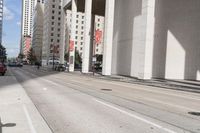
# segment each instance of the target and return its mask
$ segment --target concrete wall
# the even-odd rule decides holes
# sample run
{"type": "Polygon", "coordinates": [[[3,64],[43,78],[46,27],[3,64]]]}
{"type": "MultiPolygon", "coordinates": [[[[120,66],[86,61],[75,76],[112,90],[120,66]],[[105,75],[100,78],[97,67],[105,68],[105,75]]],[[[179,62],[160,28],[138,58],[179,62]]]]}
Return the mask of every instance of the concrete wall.
{"type": "Polygon", "coordinates": [[[157,0],[156,5],[156,11],[155,15],[156,21],[154,46],[153,67],[153,77],[172,79],[191,79],[196,80],[196,79],[200,80],[199,74],[200,64],[200,59],[199,61],[200,53],[200,13],[199,15],[200,9],[200,1],[198,0],[157,0]]]}
{"type": "MultiPolygon", "coordinates": [[[[112,73],[115,74],[127,75],[131,75],[131,68],[132,52],[133,44],[134,30],[138,29],[136,28],[138,27],[134,27],[135,21],[136,18],[140,16],[141,16],[142,8],[142,1],[140,0],[128,0],[125,2],[121,0],[116,0],[115,12],[114,27],[114,33],[113,52],[113,68],[112,73]]],[[[135,44],[134,47],[137,47],[135,44]]],[[[135,67],[139,66],[139,64],[136,66],[135,67]]]]}
{"type": "Polygon", "coordinates": [[[151,38],[153,37],[153,30],[151,30],[154,25],[149,26],[148,21],[151,25],[151,20],[154,18],[147,19],[152,16],[151,7],[154,6],[154,0],[125,0],[127,1],[116,0],[115,13],[114,31],[114,35],[113,52],[112,73],[115,74],[126,75],[134,77],[143,78],[147,78],[151,77],[151,69],[149,72],[148,67],[153,68],[151,67],[152,61],[149,65],[148,62],[150,59],[148,59],[148,54],[152,54],[152,46],[153,42],[151,38]],[[152,33],[149,37],[148,33],[152,33]],[[152,44],[148,43],[152,41],[152,44]],[[149,40],[149,42],[146,41],[149,40]]]}

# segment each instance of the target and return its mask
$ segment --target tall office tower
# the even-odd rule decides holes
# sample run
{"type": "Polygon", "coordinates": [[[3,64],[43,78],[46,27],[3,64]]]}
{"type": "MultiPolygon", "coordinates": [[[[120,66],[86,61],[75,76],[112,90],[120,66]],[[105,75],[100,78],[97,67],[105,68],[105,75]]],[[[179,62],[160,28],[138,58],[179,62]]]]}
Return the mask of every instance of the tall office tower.
{"type": "Polygon", "coordinates": [[[27,46],[31,44],[28,43],[25,43],[27,39],[29,40],[32,34],[32,26],[33,18],[33,14],[35,3],[37,1],[33,0],[23,0],[22,3],[22,17],[21,24],[22,22],[21,33],[21,40],[20,49],[20,53],[24,54],[26,57],[28,55],[25,55],[27,52],[24,50],[26,49],[31,46],[27,46]]]}
{"type": "Polygon", "coordinates": [[[33,19],[33,27],[32,25],[33,30],[31,31],[33,31],[32,36],[32,47],[35,55],[37,59],[37,61],[41,61],[42,54],[42,50],[43,36],[43,20],[44,8],[44,4],[43,2],[38,0],[38,1],[35,6],[34,10],[33,19]]]}
{"type": "Polygon", "coordinates": [[[0,0],[0,44],[2,44],[2,33],[3,19],[3,0],[0,0]]]}
{"type": "Polygon", "coordinates": [[[62,27],[62,0],[46,0],[44,6],[44,12],[43,31],[43,39],[42,58],[42,64],[45,65],[51,65],[53,60],[54,61],[60,60],[60,56],[61,58],[64,58],[59,55],[61,55],[61,50],[63,43],[61,39],[62,27]]]}
{"type": "MultiPolygon", "coordinates": [[[[103,53],[103,40],[104,22],[104,18],[103,16],[95,15],[92,17],[94,18],[93,22],[94,26],[94,33],[93,50],[93,54],[96,55],[102,55],[103,53]]],[[[81,57],[82,57],[84,41],[84,28],[85,18],[85,14],[81,12],[77,12],[76,17],[76,25],[75,38],[74,42],[75,44],[75,48],[79,53],[81,57]]],[[[66,32],[67,38],[66,42],[69,42],[71,35],[72,16],[72,14],[71,10],[66,10],[65,23],[66,27],[65,25],[67,31],[66,32]]],[[[66,52],[68,49],[68,47],[66,47],[66,52]]]]}
{"type": "MultiPolygon", "coordinates": [[[[85,20],[84,15],[85,17],[84,13],[80,12],[77,12],[76,17],[76,25],[75,40],[74,39],[75,48],[79,53],[82,58],[82,54],[84,42],[84,22],[85,20]]],[[[67,36],[67,41],[68,43],[71,37],[71,32],[72,18],[72,14],[71,10],[66,10],[65,22],[67,33],[66,32],[67,36]]],[[[66,50],[69,48],[65,47],[67,48],[66,50]]]]}

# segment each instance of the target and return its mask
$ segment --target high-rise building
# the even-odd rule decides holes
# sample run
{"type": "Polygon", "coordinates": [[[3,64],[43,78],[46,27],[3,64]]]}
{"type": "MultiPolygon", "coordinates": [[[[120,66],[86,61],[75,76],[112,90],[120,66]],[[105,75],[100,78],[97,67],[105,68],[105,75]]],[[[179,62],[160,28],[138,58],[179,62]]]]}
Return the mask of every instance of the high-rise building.
{"type": "Polygon", "coordinates": [[[25,38],[28,38],[26,37],[30,38],[32,34],[32,27],[33,17],[33,13],[35,5],[36,0],[23,0],[22,3],[22,16],[21,25],[22,23],[21,32],[21,40],[20,49],[20,53],[25,53],[24,50],[25,50],[24,47],[27,47],[25,46],[30,44],[23,43],[28,41],[25,41],[25,38]]]}
{"type": "Polygon", "coordinates": [[[21,36],[20,49],[20,53],[26,53],[27,49],[23,49],[31,46],[27,46],[25,45],[30,45],[29,43],[27,44],[25,43],[27,39],[27,38],[31,39],[33,31],[33,18],[34,8],[35,8],[37,3],[44,3],[44,0],[22,0],[22,14],[21,25],[22,23],[21,32],[21,36]]]}
{"type": "Polygon", "coordinates": [[[3,18],[3,0],[0,0],[0,44],[2,44],[2,32],[3,18]]]}
{"type": "MultiPolygon", "coordinates": [[[[93,50],[93,54],[96,55],[102,55],[103,53],[103,39],[104,21],[104,16],[94,15],[94,33],[93,50]]],[[[79,53],[81,57],[82,57],[84,42],[84,30],[85,18],[85,14],[81,12],[77,12],[76,15],[76,25],[75,38],[74,42],[75,46],[75,48],[79,53]]],[[[72,18],[72,14],[71,10],[66,10],[65,23],[66,27],[65,25],[67,32],[66,30],[66,35],[68,36],[66,41],[69,42],[71,35],[72,18]]],[[[68,50],[68,47],[65,48],[67,48],[66,51],[68,50]]]]}
{"type": "Polygon", "coordinates": [[[42,56],[42,64],[45,65],[50,65],[52,64],[48,62],[52,62],[52,60],[60,60],[61,50],[63,44],[61,36],[62,34],[62,12],[62,0],[46,0],[44,6],[44,12],[43,31],[43,37],[42,56]]]}
{"type": "Polygon", "coordinates": [[[33,27],[32,40],[32,47],[35,55],[37,59],[37,61],[41,61],[42,54],[42,50],[43,36],[43,21],[44,7],[44,3],[38,1],[38,2],[35,7],[34,11],[33,20],[33,24],[32,29],[33,27]]]}
{"type": "MultiPolygon", "coordinates": [[[[74,39],[75,48],[79,53],[82,56],[83,47],[84,43],[84,37],[83,39],[84,35],[84,13],[80,12],[77,12],[76,17],[77,15],[76,20],[76,25],[75,40],[74,39]]],[[[66,10],[65,23],[67,32],[66,33],[67,37],[68,35],[67,40],[68,43],[71,37],[71,33],[72,19],[72,14],[71,10],[66,10]]],[[[66,50],[69,48],[67,47],[66,47],[67,49],[66,50]]]]}
{"type": "Polygon", "coordinates": [[[22,3],[22,30],[21,32],[22,36],[31,36],[32,32],[32,28],[30,27],[32,27],[33,17],[33,13],[35,4],[35,0],[23,0],[22,3]]]}

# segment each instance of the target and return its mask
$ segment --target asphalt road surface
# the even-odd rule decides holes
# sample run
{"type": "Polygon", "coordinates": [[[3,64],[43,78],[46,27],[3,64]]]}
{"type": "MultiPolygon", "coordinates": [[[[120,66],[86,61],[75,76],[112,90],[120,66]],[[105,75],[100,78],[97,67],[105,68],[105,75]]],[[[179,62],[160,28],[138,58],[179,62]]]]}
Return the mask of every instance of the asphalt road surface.
{"type": "Polygon", "coordinates": [[[166,89],[119,82],[103,80],[81,75],[66,73],[54,73],[52,72],[48,73],[37,69],[33,67],[28,67],[26,66],[22,68],[10,68],[11,71],[25,90],[28,96],[29,96],[48,125],[54,133],[200,133],[200,117],[197,113],[200,112],[200,94],[166,89]],[[197,114],[195,115],[189,114],[189,112],[197,114]]]}

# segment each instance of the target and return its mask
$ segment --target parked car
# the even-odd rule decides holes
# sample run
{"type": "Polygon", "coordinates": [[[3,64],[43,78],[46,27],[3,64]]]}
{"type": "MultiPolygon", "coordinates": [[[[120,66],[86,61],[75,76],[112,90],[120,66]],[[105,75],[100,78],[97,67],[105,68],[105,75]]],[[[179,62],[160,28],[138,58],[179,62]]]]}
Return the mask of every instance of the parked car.
{"type": "Polygon", "coordinates": [[[7,65],[10,67],[23,67],[23,63],[17,62],[11,62],[7,65]]]}
{"type": "Polygon", "coordinates": [[[23,67],[23,63],[17,63],[16,66],[19,67],[23,67]]]}
{"type": "Polygon", "coordinates": [[[65,71],[66,69],[66,65],[62,64],[59,64],[55,66],[55,70],[58,71],[65,71]]]}
{"type": "Polygon", "coordinates": [[[7,70],[7,68],[5,64],[4,63],[0,63],[0,72],[2,76],[4,76],[7,70]]]}
{"type": "Polygon", "coordinates": [[[102,63],[98,62],[94,64],[94,67],[95,71],[102,71],[102,63]]]}

